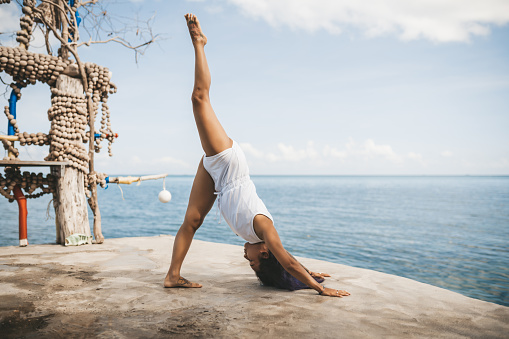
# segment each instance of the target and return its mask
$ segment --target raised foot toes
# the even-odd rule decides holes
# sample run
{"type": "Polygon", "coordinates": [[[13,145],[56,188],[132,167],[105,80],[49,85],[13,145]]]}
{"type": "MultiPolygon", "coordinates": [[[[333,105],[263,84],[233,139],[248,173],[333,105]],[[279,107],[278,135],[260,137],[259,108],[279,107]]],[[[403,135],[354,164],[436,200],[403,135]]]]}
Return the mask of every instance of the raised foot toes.
{"type": "Polygon", "coordinates": [[[203,43],[204,46],[207,42],[207,39],[205,35],[204,35],[202,31],[198,20],[196,16],[192,14],[186,14],[185,16],[190,34],[192,39],[193,43],[198,43],[196,42],[203,43]]]}

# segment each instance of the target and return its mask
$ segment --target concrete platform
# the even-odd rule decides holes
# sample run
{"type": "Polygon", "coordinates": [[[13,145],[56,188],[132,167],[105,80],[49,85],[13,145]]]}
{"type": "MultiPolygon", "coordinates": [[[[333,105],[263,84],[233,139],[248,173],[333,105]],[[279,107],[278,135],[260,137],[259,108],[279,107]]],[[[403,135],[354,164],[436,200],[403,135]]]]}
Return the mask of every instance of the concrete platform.
{"type": "Polygon", "coordinates": [[[509,334],[509,308],[463,296],[453,292],[392,275],[310,259],[301,259],[302,263],[312,270],[332,274],[324,285],[348,290],[352,295],[343,299],[323,297],[310,290],[290,292],[260,286],[244,259],[241,247],[195,240],[184,265],[183,275],[204,285],[203,289],[163,289],[162,283],[169,264],[173,236],[144,238],[107,239],[104,244],[75,247],[63,247],[59,245],[32,245],[25,247],[0,247],[0,338],[26,337],[77,338],[85,337],[126,338],[153,337],[276,338],[507,338],[509,334]]]}

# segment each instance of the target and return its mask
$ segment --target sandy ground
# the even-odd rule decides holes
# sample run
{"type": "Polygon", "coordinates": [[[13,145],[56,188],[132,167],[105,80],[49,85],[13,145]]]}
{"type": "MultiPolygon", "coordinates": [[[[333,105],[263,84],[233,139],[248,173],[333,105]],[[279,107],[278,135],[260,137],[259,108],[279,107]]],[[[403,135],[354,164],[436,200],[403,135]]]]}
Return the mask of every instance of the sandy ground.
{"type": "Polygon", "coordinates": [[[166,289],[161,285],[168,266],[173,240],[172,236],[108,239],[104,244],[75,247],[63,247],[59,245],[32,245],[25,247],[0,247],[0,338],[26,337],[77,338],[83,337],[126,338],[176,337],[300,338],[509,338],[509,308],[463,296],[459,294],[404,278],[372,271],[310,259],[301,259],[302,263],[312,270],[331,273],[324,285],[348,290],[352,295],[343,299],[322,297],[310,290],[291,292],[260,286],[243,257],[241,247],[195,240],[184,264],[183,275],[204,285],[203,289],[166,289]]]}

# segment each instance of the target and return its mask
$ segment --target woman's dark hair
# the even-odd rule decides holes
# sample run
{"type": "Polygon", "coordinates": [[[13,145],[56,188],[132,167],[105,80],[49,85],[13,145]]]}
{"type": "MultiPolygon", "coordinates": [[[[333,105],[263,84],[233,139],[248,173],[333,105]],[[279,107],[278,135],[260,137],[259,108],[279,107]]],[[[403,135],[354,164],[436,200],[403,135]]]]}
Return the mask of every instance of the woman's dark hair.
{"type": "MultiPolygon", "coordinates": [[[[268,258],[260,258],[260,262],[259,271],[255,272],[262,285],[267,286],[271,286],[282,289],[287,289],[291,291],[302,289],[310,288],[305,284],[301,282],[286,271],[269,250],[269,254],[268,258]]],[[[325,280],[322,278],[313,278],[320,283],[325,280]]]]}

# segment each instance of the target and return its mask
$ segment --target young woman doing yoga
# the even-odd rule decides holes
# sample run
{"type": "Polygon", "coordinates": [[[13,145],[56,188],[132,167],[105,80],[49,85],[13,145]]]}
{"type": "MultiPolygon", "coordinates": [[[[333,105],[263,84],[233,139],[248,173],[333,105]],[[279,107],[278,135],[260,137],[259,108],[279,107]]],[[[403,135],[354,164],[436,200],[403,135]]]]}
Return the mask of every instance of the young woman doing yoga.
{"type": "Polygon", "coordinates": [[[202,146],[205,154],[200,163],[194,180],[184,221],[175,238],[170,267],[164,281],[164,286],[169,288],[180,287],[198,288],[203,286],[187,280],[180,275],[181,266],[191,244],[193,237],[217,198],[220,211],[232,230],[247,241],[244,247],[244,256],[263,284],[292,290],[304,288],[314,288],[320,295],[336,297],[348,296],[349,292],[324,287],[321,283],[328,274],[310,272],[285,250],[274,226],[272,217],[263,203],[257,195],[254,185],[250,178],[245,155],[237,143],[229,138],[213,111],[209,98],[211,78],[204,50],[207,39],[204,35],[197,19],[193,14],[185,15],[195,53],[195,77],[192,98],[193,111],[202,146]]]}

